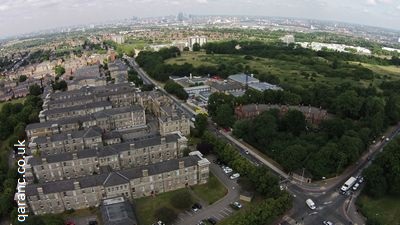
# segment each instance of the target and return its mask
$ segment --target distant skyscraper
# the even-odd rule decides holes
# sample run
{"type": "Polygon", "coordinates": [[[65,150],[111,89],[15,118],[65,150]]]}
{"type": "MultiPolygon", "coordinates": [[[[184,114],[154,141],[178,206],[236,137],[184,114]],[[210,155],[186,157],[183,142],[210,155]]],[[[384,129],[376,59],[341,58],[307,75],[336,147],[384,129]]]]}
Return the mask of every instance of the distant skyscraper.
{"type": "Polygon", "coordinates": [[[111,38],[111,40],[119,44],[121,44],[125,42],[125,39],[123,35],[112,35],[111,38]]]}
{"type": "Polygon", "coordinates": [[[196,42],[197,43],[201,46],[202,46],[207,43],[207,37],[203,36],[193,36],[188,38],[188,45],[190,50],[193,50],[193,46],[196,42]]]}
{"type": "Polygon", "coordinates": [[[181,12],[180,12],[177,17],[178,22],[179,21],[183,21],[185,18],[183,13],[181,12]]]}

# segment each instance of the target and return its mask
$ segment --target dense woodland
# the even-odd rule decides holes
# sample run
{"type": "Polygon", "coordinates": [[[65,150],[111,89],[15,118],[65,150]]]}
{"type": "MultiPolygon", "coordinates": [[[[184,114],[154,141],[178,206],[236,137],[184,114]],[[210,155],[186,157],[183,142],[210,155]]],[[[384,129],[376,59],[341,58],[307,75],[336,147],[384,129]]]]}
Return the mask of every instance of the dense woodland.
{"type": "MultiPolygon", "coordinates": [[[[0,147],[0,183],[2,184],[0,187],[0,217],[7,217],[12,209],[13,210],[14,196],[17,179],[17,174],[15,166],[15,159],[10,159],[13,153],[13,145],[19,140],[25,140],[25,126],[30,123],[39,122],[38,115],[41,109],[43,103],[40,97],[41,91],[38,92],[35,87],[31,86],[30,91],[31,94],[27,96],[23,104],[19,103],[14,104],[10,103],[5,103],[2,108],[0,114],[0,147]],[[10,162],[14,163],[11,166],[10,162]]],[[[16,213],[15,208],[13,213],[16,213]]]]}

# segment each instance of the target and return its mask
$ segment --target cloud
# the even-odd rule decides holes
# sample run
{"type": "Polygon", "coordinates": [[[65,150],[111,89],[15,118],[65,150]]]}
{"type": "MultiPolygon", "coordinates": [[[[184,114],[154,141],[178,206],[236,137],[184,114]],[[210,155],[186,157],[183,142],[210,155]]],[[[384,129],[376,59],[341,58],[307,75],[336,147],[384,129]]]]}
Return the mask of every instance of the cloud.
{"type": "Polygon", "coordinates": [[[4,4],[2,5],[0,5],[0,11],[4,11],[8,9],[10,7],[8,5],[4,4]]]}
{"type": "Polygon", "coordinates": [[[393,0],[367,0],[366,3],[368,5],[377,5],[381,3],[385,4],[389,4],[393,3],[393,0]]]}
{"type": "Polygon", "coordinates": [[[398,4],[397,9],[400,10],[400,5],[399,6],[398,4]]]}
{"type": "Polygon", "coordinates": [[[198,3],[203,4],[207,4],[208,2],[208,0],[197,0],[198,3]]]}

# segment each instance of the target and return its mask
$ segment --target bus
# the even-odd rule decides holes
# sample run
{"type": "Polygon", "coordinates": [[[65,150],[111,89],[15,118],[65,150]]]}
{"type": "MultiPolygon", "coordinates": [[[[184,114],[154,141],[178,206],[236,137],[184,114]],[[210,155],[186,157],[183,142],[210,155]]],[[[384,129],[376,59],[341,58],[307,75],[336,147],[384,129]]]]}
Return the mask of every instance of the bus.
{"type": "Polygon", "coordinates": [[[350,177],[344,184],[341,188],[342,193],[346,193],[356,182],[358,180],[354,177],[350,177]]]}

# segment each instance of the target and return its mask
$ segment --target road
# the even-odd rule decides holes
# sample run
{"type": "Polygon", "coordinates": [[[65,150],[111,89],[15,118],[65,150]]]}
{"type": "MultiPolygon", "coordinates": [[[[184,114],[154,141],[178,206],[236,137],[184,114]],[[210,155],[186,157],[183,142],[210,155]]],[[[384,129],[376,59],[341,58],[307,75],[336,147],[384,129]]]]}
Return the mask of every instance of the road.
{"type": "MultiPolygon", "coordinates": [[[[351,176],[356,177],[361,174],[363,170],[369,166],[378,153],[382,151],[387,142],[379,142],[371,146],[367,152],[357,161],[355,165],[349,168],[341,175],[335,178],[322,182],[310,184],[301,183],[291,180],[288,174],[264,158],[260,153],[255,151],[239,141],[226,132],[220,130],[210,122],[208,129],[220,138],[222,138],[226,140],[237,148],[241,155],[257,166],[262,164],[268,167],[279,176],[284,179],[281,186],[285,188],[294,196],[293,208],[282,218],[281,224],[302,224],[306,225],[322,224],[322,221],[327,220],[331,221],[338,225],[352,224],[363,225],[365,220],[357,213],[354,206],[355,198],[364,185],[361,185],[357,193],[349,192],[349,195],[341,195],[338,191],[342,184],[351,176]],[[317,204],[317,208],[314,212],[306,206],[305,202],[309,197],[317,204]]],[[[133,68],[137,71],[145,83],[150,84],[154,84],[161,91],[168,96],[186,112],[191,117],[195,116],[195,112],[182,102],[166,92],[140,68],[132,58],[127,59],[133,68]]],[[[209,217],[214,211],[205,210],[195,215],[191,215],[194,219],[189,222],[197,222],[202,219],[209,217]]],[[[400,130],[400,124],[386,133],[385,136],[389,138],[389,141],[399,134],[400,130]]],[[[190,225],[192,223],[181,223],[190,225]]]]}

